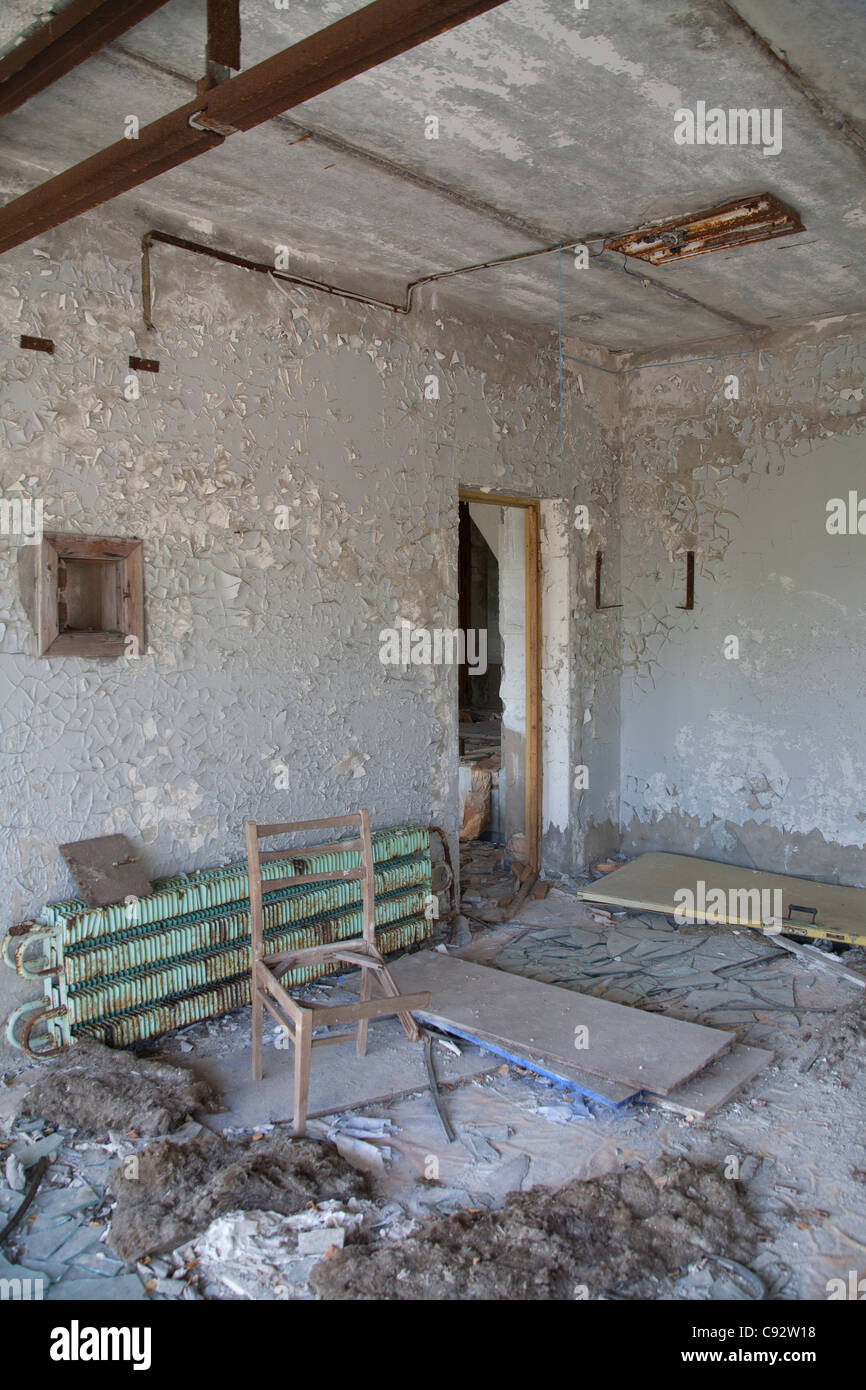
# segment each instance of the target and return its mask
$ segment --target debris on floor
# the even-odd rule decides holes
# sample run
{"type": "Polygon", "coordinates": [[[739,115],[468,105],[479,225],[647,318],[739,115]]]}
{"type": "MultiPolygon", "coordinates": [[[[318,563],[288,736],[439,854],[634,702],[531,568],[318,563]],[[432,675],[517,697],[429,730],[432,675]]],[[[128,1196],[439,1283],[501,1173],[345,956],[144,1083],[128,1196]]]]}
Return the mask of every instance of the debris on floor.
{"type": "Polygon", "coordinates": [[[542,1188],[509,1195],[502,1210],[491,1212],[460,1212],[443,1220],[427,1223],[403,1240],[385,1245],[352,1244],[316,1265],[310,1276],[311,1287],[321,1298],[337,1300],[487,1300],[637,1298],[671,1297],[673,1280],[697,1261],[719,1256],[739,1266],[753,1258],[761,1234],[741,1186],[712,1169],[699,1169],[681,1159],[653,1176],[639,1167],[590,1181],[574,1181],[557,1190],[542,1188]]]}
{"type": "Polygon", "coordinates": [[[779,937],[761,937],[748,930],[715,925],[673,927],[662,915],[623,913],[604,922],[592,920],[587,906],[557,889],[549,897],[548,925],[542,924],[540,913],[521,915],[529,924],[512,933],[503,932],[481,953],[475,946],[459,954],[547,984],[554,984],[601,998],[738,1032],[740,1041],[777,1052],[808,1022],[819,1024],[839,1009],[837,983],[850,998],[858,974],[863,974],[866,955],[861,948],[849,948],[841,958],[829,957],[830,971],[816,973],[813,961],[803,961],[781,945],[779,937]],[[845,962],[834,970],[833,961],[845,962]]]}
{"type": "Polygon", "coordinates": [[[839,1013],[821,1033],[815,1051],[814,1060],[802,1069],[807,1070],[813,1065],[816,1076],[835,1075],[844,1086],[848,1085],[856,1073],[862,1072],[866,1063],[866,999],[862,998],[839,1013]]]}
{"type": "Polygon", "coordinates": [[[384,1138],[395,1132],[390,1120],[351,1115],[344,1115],[338,1117],[330,1127],[328,1133],[328,1140],[333,1143],[341,1157],[361,1172],[376,1174],[384,1171],[385,1163],[391,1161],[392,1151],[388,1144],[378,1145],[372,1140],[384,1138]]]}
{"type": "Polygon", "coordinates": [[[111,1189],[117,1202],[111,1219],[111,1248],[126,1262],[170,1251],[205,1230],[214,1219],[230,1212],[261,1210],[289,1216],[316,1202],[332,1198],[342,1202],[368,1195],[367,1178],[341,1156],[333,1144],[306,1139],[294,1140],[277,1129],[268,1134],[223,1139],[204,1130],[194,1141],[178,1145],[165,1138],[138,1151],[131,1169],[123,1166],[112,1175],[111,1189]]]}
{"type": "Polygon", "coordinates": [[[520,886],[520,865],[506,866],[506,849],[500,845],[477,840],[461,842],[460,860],[461,913],[481,926],[505,920],[520,886]]]}
{"type": "MultiPolygon", "coordinates": [[[[171,1253],[173,1268],[192,1272],[197,1290],[206,1299],[311,1300],[314,1296],[307,1281],[317,1262],[328,1259],[348,1241],[357,1239],[362,1230],[382,1238],[382,1212],[373,1202],[351,1197],[346,1204],[329,1198],[287,1217],[265,1209],[230,1213],[215,1220],[199,1238],[171,1253]]],[[[403,1219],[394,1228],[401,1235],[413,1227],[403,1219]]],[[[154,1260],[150,1263],[161,1270],[163,1262],[154,1260]]],[[[162,1289],[164,1280],[160,1278],[158,1288],[162,1289]]]]}
{"type": "MultiPolygon", "coordinates": [[[[439,1085],[452,1139],[431,1107],[422,1054],[408,1045],[398,1025],[377,1024],[357,1081],[354,1053],[341,1059],[310,1139],[294,1141],[274,1122],[290,1117],[289,1068],[277,1053],[261,1087],[248,1081],[249,1009],[190,1026],[165,1039],[165,1050],[182,1065],[84,1043],[53,1064],[32,1069],[0,1094],[0,1229],[13,1217],[38,1173],[34,1199],[0,1255],[0,1277],[42,1279],[48,1300],[307,1300],[318,1297],[754,1299],[821,1296],[827,1277],[845,1277],[853,1241],[866,1239],[866,1183],[833,1165],[838,1148],[855,1143],[853,1105],[863,1093],[864,994],[843,976],[863,969],[863,951],[846,951],[843,970],[819,973],[775,943],[729,927],[675,928],[657,914],[616,913],[596,925],[573,895],[553,886],[544,900],[525,899],[517,922],[465,923],[466,948],[406,956],[407,969],[431,959],[438,970],[461,969],[481,957],[504,988],[550,982],[578,1008],[629,1002],[642,1030],[703,1019],[734,1040],[726,1052],[654,1104],[606,1105],[496,1054],[495,1038],[475,1044],[435,1037],[439,1085]],[[692,1190],[676,1176],[673,1197],[648,1207],[643,1175],[681,1174],[686,1159],[699,1179],[692,1190]],[[87,1067],[103,1085],[77,1110],[75,1084],[87,1067]],[[220,1138],[191,1117],[218,1106],[212,1122],[228,1137],[220,1138]],[[777,1051],[776,1061],[755,1045],[754,1031],[777,1051]],[[739,1183],[725,1176],[732,1155],[739,1165],[739,1183]],[[706,1225],[702,1201],[721,1224],[706,1225]]],[[[308,985],[337,1001],[353,984],[349,978],[308,985]]],[[[520,876],[507,872],[516,897],[520,876]]]]}
{"type": "Polygon", "coordinates": [[[114,1049],[84,1038],[69,1052],[45,1064],[20,1100],[19,1115],[50,1118],[55,1125],[74,1130],[81,1136],[104,1137],[111,1131],[129,1132],[145,1137],[165,1135],[181,1127],[195,1111],[215,1113],[220,1107],[219,1096],[208,1083],[169,1063],[139,1057],[133,1052],[114,1049]]]}
{"type": "Polygon", "coordinates": [[[471,768],[471,787],[465,798],[462,826],[458,835],[461,841],[476,841],[490,823],[492,774],[490,770],[476,765],[471,768]]]}
{"type": "Polygon", "coordinates": [[[323,1203],[331,1227],[321,1225],[322,1209],[287,1217],[268,1211],[234,1212],[218,1218],[199,1239],[177,1254],[197,1263],[198,1284],[206,1298],[283,1299],[308,1296],[306,1285],[310,1270],[329,1249],[342,1246],[346,1230],[360,1224],[363,1218],[335,1202],[323,1203]],[[321,1249],[305,1253],[301,1246],[301,1235],[314,1232],[322,1235],[328,1243],[321,1249]]]}
{"type": "Polygon", "coordinates": [[[138,1299],[145,1296],[140,1278],[106,1249],[109,1204],[104,1187],[120,1156],[134,1151],[136,1142],[114,1134],[104,1144],[73,1137],[38,1119],[20,1118],[9,1125],[0,1146],[5,1159],[6,1184],[0,1182],[0,1223],[10,1233],[4,1238],[0,1266],[1,1277],[28,1279],[37,1291],[33,1296],[48,1299],[138,1299]],[[17,1220],[35,1179],[39,1179],[21,1219],[17,1220]]]}

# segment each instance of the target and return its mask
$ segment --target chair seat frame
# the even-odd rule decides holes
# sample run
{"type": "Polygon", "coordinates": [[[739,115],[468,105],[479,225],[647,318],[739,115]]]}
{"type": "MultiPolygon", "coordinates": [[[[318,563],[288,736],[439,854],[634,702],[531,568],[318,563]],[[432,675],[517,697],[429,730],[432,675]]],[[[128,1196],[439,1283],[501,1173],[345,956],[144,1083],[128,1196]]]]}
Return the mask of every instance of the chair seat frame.
{"type": "Polygon", "coordinates": [[[357,1054],[366,1055],[369,1019],[398,1016],[409,1041],[419,1042],[421,1034],[412,1012],[430,1007],[431,993],[401,994],[375,942],[375,875],[369,812],[364,810],[346,816],[275,824],[260,824],[247,819],[245,829],[250,889],[252,1027],[252,1076],[261,1081],[264,1014],[266,1009],[285,1032],[294,1049],[293,1133],[298,1138],[306,1133],[312,1048],[356,1040],[357,1054]],[[362,935],[350,940],[267,954],[264,944],[263,893],[291,886],[360,879],[362,887],[362,935]],[[335,1005],[307,1004],[292,997],[280,980],[289,970],[333,963],[360,969],[359,1001],[335,1005]],[[274,860],[298,859],[329,852],[360,853],[360,868],[301,874],[263,881],[262,863],[274,860]],[[358,837],[294,851],[284,849],[261,851],[259,841],[281,835],[346,827],[357,828],[358,837]],[[316,1028],[356,1022],[357,1031],[313,1037],[316,1028]],[[374,983],[378,986],[382,997],[373,998],[374,983]]]}

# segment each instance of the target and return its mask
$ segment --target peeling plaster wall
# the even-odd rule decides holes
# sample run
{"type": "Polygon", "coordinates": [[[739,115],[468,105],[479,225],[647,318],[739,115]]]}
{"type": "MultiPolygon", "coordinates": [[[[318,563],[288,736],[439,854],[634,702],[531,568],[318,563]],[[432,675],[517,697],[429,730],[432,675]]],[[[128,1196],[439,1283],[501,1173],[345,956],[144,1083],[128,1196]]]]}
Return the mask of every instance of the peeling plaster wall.
{"type": "MultiPolygon", "coordinates": [[[[457,829],[456,669],[381,665],[378,632],[405,619],[420,627],[457,624],[457,499],[460,485],[564,499],[566,512],[591,491],[609,492],[613,458],[599,401],[576,393],[569,399],[561,458],[556,360],[510,326],[440,314],[434,300],[408,319],[333,300],[158,246],[154,254],[156,334],[142,331],[138,293],[139,225],[103,210],[21,248],[0,261],[3,374],[0,467],[2,496],[44,497],[46,529],[143,538],[148,648],[138,660],[39,659],[19,589],[16,540],[0,536],[0,698],[3,738],[0,834],[5,926],[73,888],[55,846],[64,841],[121,831],[143,845],[150,875],[220,862],[242,853],[242,820],[308,817],[369,805],[377,825],[417,819],[457,829]],[[124,399],[129,353],[160,358],[159,375],[140,375],[141,399],[124,399]],[[54,358],[18,349],[21,332],[54,338],[54,358]],[[438,377],[440,399],[425,400],[425,377],[438,377]],[[276,526],[277,507],[286,507],[287,530],[276,526]]],[[[580,652],[569,719],[575,757],[583,738],[583,711],[600,676],[587,619],[585,574],[582,598],[569,615],[572,654],[580,652]]],[[[571,870],[583,861],[583,831],[561,800],[546,826],[544,858],[571,870]]],[[[2,970],[0,997],[8,996],[15,977],[2,970]]]]}
{"type": "Polygon", "coordinates": [[[863,429],[866,320],[860,317],[813,324],[763,337],[760,353],[683,367],[658,367],[634,372],[620,381],[625,428],[622,491],[622,847],[630,852],[663,849],[859,885],[866,883],[866,752],[862,736],[866,677],[866,535],[834,536],[826,532],[827,499],[866,494],[863,429]],[[685,551],[696,550],[695,609],[685,612],[685,551]],[[739,377],[739,400],[725,399],[724,384],[729,373],[739,377]],[[725,641],[739,639],[739,659],[725,659],[725,641]]]}
{"type": "MultiPolygon", "coordinates": [[[[578,529],[573,507],[566,518],[572,569],[569,592],[574,625],[571,702],[571,796],[573,808],[570,841],[561,846],[563,865],[585,859],[590,862],[620,848],[620,728],[621,618],[619,578],[620,568],[620,515],[623,415],[620,380],[609,374],[609,365],[602,373],[587,367],[569,371],[568,393],[579,408],[591,402],[607,426],[607,443],[614,453],[614,467],[597,467],[579,476],[573,502],[588,511],[588,530],[578,529]],[[599,548],[604,556],[603,602],[615,606],[595,611],[595,558],[599,548]]],[[[568,352],[585,357],[589,350],[603,361],[610,358],[575,339],[565,342],[568,352]]]]}

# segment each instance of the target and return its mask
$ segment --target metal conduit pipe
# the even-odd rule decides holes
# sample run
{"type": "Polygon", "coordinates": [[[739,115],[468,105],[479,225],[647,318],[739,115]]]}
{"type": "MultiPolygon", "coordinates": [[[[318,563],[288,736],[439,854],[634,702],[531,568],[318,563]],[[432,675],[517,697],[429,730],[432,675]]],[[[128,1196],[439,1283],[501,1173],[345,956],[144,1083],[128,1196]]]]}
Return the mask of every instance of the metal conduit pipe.
{"type": "Polygon", "coordinates": [[[271,265],[210,247],[190,240],[152,229],[142,237],[142,307],[145,326],[153,331],[152,283],[150,261],[150,250],[154,243],[164,244],[228,264],[267,275],[274,280],[289,283],[355,302],[405,315],[412,311],[416,291],[423,286],[444,279],[495,267],[572,248],[584,243],[578,241],[516,253],[484,262],[433,273],[408,283],[402,304],[383,300],[328,283],[276,269],[271,265]]]}
{"type": "MultiPolygon", "coordinates": [[[[154,331],[150,248],[156,243],[167,245],[244,269],[263,274],[276,281],[287,283],[402,315],[407,315],[413,310],[416,291],[423,287],[443,280],[586,246],[592,241],[609,241],[609,235],[598,233],[556,244],[433,273],[409,282],[402,303],[384,300],[329,283],[277,269],[271,265],[151,228],[143,235],[141,246],[141,282],[143,318],[147,330],[154,331]]],[[[599,254],[591,256],[592,262],[603,269],[624,274],[644,285],[718,317],[741,328],[755,331],[754,325],[702,302],[691,296],[643,275],[639,275],[601,260],[599,254]]]]}

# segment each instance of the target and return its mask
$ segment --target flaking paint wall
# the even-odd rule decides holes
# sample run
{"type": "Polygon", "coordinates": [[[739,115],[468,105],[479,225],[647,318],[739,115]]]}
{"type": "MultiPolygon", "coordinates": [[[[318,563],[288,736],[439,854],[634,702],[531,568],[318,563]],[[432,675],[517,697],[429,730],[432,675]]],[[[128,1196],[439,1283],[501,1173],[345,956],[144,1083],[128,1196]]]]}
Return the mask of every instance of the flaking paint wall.
{"type": "Polygon", "coordinates": [[[866,499],[864,416],[865,319],[861,316],[762,335],[760,353],[689,366],[651,368],[628,374],[621,381],[624,455],[621,495],[622,557],[622,828],[624,850],[662,849],[847,883],[866,884],[866,755],[863,732],[866,709],[866,535],[834,536],[827,533],[827,501],[854,492],[866,499]],[[685,599],[685,551],[696,550],[695,610],[678,609],[685,599]],[[724,384],[736,375],[740,398],[727,399],[724,384]],[[730,637],[739,640],[739,658],[724,655],[730,637]]]}
{"type": "MultiPolygon", "coordinates": [[[[0,537],[0,706],[4,738],[0,768],[0,879],[5,927],[73,888],[56,848],[63,841],[120,831],[140,846],[152,877],[240,856],[243,819],[309,817],[367,805],[377,824],[432,820],[457,831],[456,673],[452,668],[386,667],[379,662],[379,631],[405,620],[426,627],[457,625],[457,492],[460,485],[565,499],[565,515],[593,487],[610,496],[613,455],[597,401],[570,393],[561,454],[556,361],[507,325],[454,320],[431,305],[410,320],[353,306],[159,247],[154,256],[156,334],[141,330],[137,247],[143,227],[104,210],[5,256],[0,264],[3,375],[0,464],[1,495],[42,497],[46,529],[140,537],[144,541],[147,648],[137,660],[39,659],[19,587],[16,540],[0,537]],[[160,359],[159,375],[140,374],[140,399],[124,397],[129,353],[160,359]],[[21,331],[55,339],[54,357],[20,351],[21,331]],[[431,376],[438,381],[439,400],[424,398],[431,376]]],[[[559,662],[585,654],[567,693],[575,759],[579,760],[587,684],[599,678],[587,646],[587,593],[570,614],[572,649],[559,662]]],[[[582,862],[583,836],[571,818],[546,825],[545,854],[552,869],[573,869],[582,862]]],[[[6,969],[0,971],[0,1002],[22,992],[6,969]]],[[[575,592],[588,581],[571,549],[575,592]]],[[[549,775],[568,778],[560,756],[549,775]]]]}

